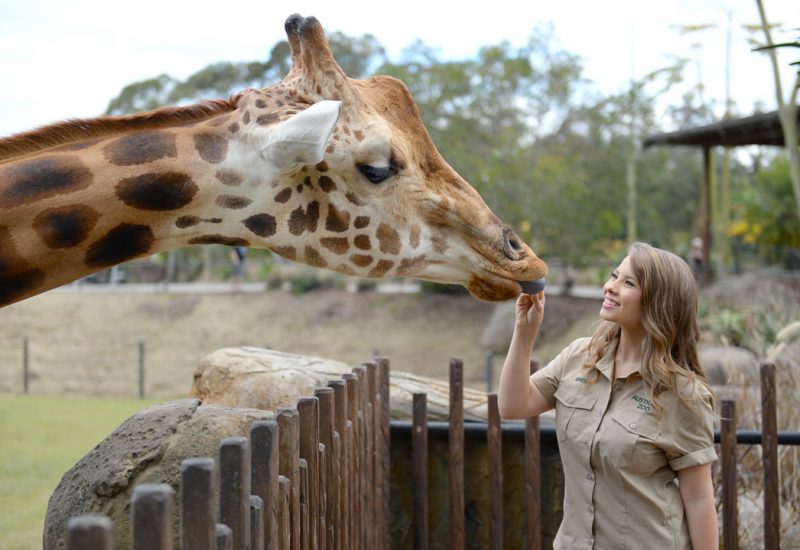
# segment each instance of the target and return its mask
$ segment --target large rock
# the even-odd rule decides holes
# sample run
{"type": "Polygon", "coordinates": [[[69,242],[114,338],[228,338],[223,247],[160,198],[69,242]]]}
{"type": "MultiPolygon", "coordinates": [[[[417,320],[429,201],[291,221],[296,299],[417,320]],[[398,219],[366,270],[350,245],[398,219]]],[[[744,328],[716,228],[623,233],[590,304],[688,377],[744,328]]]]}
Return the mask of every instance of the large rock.
{"type": "Polygon", "coordinates": [[[757,384],[759,379],[758,360],[752,352],[746,349],[730,346],[714,346],[712,347],[699,347],[697,356],[710,384],[714,386],[727,386],[734,385],[740,387],[745,387],[753,384],[757,384]]]}
{"type": "MultiPolygon", "coordinates": [[[[206,403],[213,403],[233,407],[241,407],[271,410],[294,406],[298,398],[304,396],[313,396],[316,388],[327,386],[329,381],[340,379],[343,374],[352,373],[354,367],[337,361],[316,357],[296,355],[272,350],[252,347],[220,349],[203,358],[195,373],[191,394],[206,403]]],[[[412,419],[413,393],[427,393],[428,420],[446,420],[449,415],[449,382],[404,372],[390,370],[390,395],[391,419],[412,419]]],[[[464,414],[466,420],[486,421],[487,417],[487,395],[483,392],[464,387],[464,414]]]]}
{"type": "MultiPolygon", "coordinates": [[[[220,440],[232,436],[248,436],[253,421],[275,417],[264,410],[238,409],[200,403],[199,399],[185,399],[146,408],[129,418],[85,456],[63,476],[49,501],[43,536],[43,547],[48,550],[65,548],[65,528],[68,517],[91,513],[107,514],[112,520],[115,528],[114,536],[117,548],[131,548],[129,503],[134,486],[141,483],[169,483],[178,493],[181,461],[191,457],[210,457],[218,461],[220,440]]],[[[177,497],[172,524],[178,526],[179,506],[177,497]]],[[[176,528],[174,535],[177,549],[179,533],[176,528]]]]}

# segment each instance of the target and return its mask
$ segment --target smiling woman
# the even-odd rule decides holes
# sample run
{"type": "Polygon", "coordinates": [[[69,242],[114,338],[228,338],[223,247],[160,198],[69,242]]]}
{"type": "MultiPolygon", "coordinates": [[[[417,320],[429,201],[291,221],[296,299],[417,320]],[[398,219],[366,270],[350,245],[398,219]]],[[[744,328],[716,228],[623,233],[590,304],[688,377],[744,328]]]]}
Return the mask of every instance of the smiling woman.
{"type": "Polygon", "coordinates": [[[527,418],[555,408],[556,431],[565,475],[564,517],[553,548],[619,548],[628,540],[650,540],[655,547],[717,549],[718,531],[710,464],[717,459],[713,445],[714,401],[697,356],[697,289],[689,266],[678,256],[643,243],[635,243],[603,287],[604,299],[600,313],[602,321],[591,338],[576,339],[543,369],[528,377],[529,359],[545,311],[545,294],[521,295],[517,301],[515,330],[499,383],[499,412],[507,418],[527,418]]]}

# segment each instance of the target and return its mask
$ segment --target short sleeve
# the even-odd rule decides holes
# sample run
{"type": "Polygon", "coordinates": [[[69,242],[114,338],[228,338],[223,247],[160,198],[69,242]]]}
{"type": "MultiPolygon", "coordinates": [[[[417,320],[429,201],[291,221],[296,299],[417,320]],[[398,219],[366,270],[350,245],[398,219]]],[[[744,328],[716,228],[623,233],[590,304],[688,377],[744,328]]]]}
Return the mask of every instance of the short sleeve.
{"type": "Polygon", "coordinates": [[[558,388],[565,369],[570,360],[576,353],[579,348],[583,348],[588,342],[588,338],[583,338],[575,341],[565,348],[551,361],[543,368],[535,372],[531,377],[533,382],[551,406],[556,407],[555,393],[558,388]]]}
{"type": "Polygon", "coordinates": [[[717,456],[714,446],[714,423],[715,415],[713,405],[713,397],[704,387],[699,386],[690,406],[675,397],[674,406],[678,408],[677,414],[669,415],[674,419],[669,428],[671,437],[666,452],[670,467],[675,471],[693,466],[711,463],[717,460],[717,456]]]}

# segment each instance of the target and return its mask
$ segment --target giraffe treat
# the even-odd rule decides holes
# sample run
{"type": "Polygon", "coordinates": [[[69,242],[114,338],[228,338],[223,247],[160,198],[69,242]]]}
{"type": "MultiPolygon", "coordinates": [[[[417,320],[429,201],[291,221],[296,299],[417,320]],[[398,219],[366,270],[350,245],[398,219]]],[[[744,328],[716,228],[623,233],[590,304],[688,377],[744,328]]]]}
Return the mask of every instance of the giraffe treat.
{"type": "Polygon", "coordinates": [[[315,18],[292,15],[285,22],[293,67],[280,83],[261,89],[246,89],[229,98],[123,116],[65,121],[0,139],[0,306],[11,304],[100,270],[142,256],[193,244],[218,244],[269,249],[289,259],[351,275],[376,278],[405,277],[463,285],[477,298],[490,301],[510,299],[521,293],[520,283],[543,278],[547,267],[513,231],[492,213],[477,192],[444,161],[430,138],[408,89],[399,81],[382,75],[359,81],[346,76],[333,57],[320,24],[315,18]]]}

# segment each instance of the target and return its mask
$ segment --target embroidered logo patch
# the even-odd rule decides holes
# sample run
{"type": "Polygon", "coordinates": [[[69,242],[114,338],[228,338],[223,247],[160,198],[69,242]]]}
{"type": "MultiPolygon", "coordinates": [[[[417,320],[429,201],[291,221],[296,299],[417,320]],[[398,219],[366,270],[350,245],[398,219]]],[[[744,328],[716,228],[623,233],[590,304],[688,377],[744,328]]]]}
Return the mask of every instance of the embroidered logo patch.
{"type": "Polygon", "coordinates": [[[588,381],[586,378],[579,376],[575,378],[575,382],[576,381],[583,384],[587,383],[588,381]]]}
{"type": "Polygon", "coordinates": [[[652,408],[652,402],[649,400],[636,394],[634,394],[631,399],[637,402],[639,410],[646,412],[650,412],[652,408]]]}

